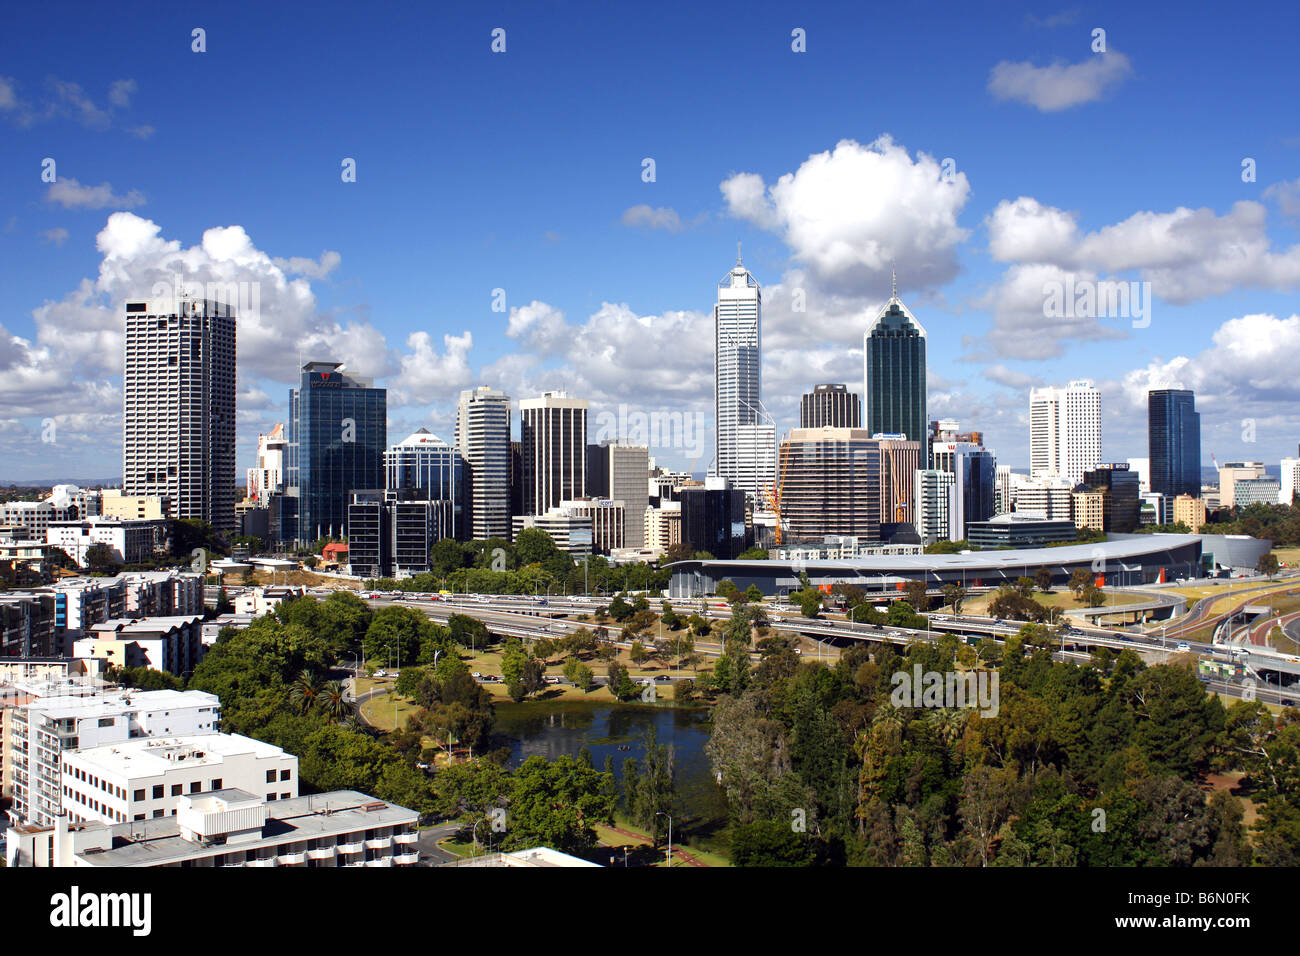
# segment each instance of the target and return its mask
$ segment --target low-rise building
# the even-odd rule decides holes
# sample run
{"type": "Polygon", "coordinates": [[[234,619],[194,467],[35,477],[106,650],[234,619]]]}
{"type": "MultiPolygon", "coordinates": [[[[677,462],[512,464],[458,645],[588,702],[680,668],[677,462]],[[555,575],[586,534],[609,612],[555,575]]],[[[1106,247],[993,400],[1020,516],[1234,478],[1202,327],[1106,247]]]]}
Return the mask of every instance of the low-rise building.
{"type": "Polygon", "coordinates": [[[577,514],[567,509],[555,507],[541,515],[517,515],[512,518],[512,532],[515,539],[524,529],[535,528],[545,531],[553,540],[558,548],[574,556],[593,553],[593,533],[591,516],[577,514]]]}
{"type": "Polygon", "coordinates": [[[202,640],[202,618],[198,616],[174,616],[131,619],[115,619],[93,625],[86,636],[73,642],[73,657],[103,659],[113,668],[146,667],[180,676],[192,671],[198,664],[204,652],[202,640]]]}
{"type": "Polygon", "coordinates": [[[1173,502],[1173,523],[1186,525],[1191,533],[1198,533],[1201,527],[1206,523],[1207,507],[1205,500],[1201,498],[1195,498],[1188,495],[1178,495],[1173,502]]]}
{"type": "Polygon", "coordinates": [[[1023,512],[997,515],[988,521],[972,522],[968,527],[968,544],[975,549],[1020,548],[1032,548],[1055,543],[1074,541],[1077,536],[1077,529],[1073,521],[1066,519],[1050,519],[1044,516],[1023,512]]]}
{"type": "Polygon", "coordinates": [[[64,817],[47,826],[20,826],[10,829],[5,862],[11,867],[76,866],[125,867],[379,867],[410,866],[418,863],[418,812],[354,791],[336,791],[269,803],[263,798],[236,788],[179,797],[176,815],[110,825],[97,822],[71,826],[64,817]]]}
{"type": "Polygon", "coordinates": [[[124,519],[99,516],[68,521],[51,521],[46,532],[47,543],[64,551],[81,567],[85,567],[87,553],[92,546],[99,544],[107,546],[116,561],[126,564],[140,563],[165,546],[166,520],[124,519]]]}
{"type": "Polygon", "coordinates": [[[63,811],[73,823],[101,821],[110,824],[176,815],[181,797],[233,788],[264,796],[269,803],[298,797],[298,758],[273,745],[239,735],[207,734],[137,739],[64,753],[62,775],[63,811]]]}

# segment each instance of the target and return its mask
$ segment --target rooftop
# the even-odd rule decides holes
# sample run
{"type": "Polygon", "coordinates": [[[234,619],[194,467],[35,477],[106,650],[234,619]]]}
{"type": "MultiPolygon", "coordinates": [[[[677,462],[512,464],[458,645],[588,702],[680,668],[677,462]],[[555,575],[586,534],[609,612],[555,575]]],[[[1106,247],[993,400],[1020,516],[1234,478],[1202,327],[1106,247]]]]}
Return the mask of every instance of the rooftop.
{"type": "Polygon", "coordinates": [[[81,750],[73,755],[76,761],[104,772],[132,778],[159,776],[182,763],[188,766],[202,766],[220,764],[225,758],[245,754],[252,754],[260,759],[287,756],[281,748],[240,735],[216,733],[154,738],[143,738],[81,750]]]}

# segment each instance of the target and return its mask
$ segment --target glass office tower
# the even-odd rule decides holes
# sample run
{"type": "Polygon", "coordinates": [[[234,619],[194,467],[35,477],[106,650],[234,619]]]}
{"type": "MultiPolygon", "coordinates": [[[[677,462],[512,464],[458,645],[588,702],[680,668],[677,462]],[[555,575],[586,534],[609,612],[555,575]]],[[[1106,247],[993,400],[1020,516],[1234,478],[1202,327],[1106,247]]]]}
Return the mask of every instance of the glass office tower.
{"type": "Polygon", "coordinates": [[[1153,390],[1148,393],[1148,427],[1150,492],[1174,496],[1185,494],[1199,498],[1201,485],[1200,416],[1195,410],[1194,391],[1178,389],[1153,390]]]}
{"type": "Polygon", "coordinates": [[[386,415],[386,389],[373,387],[372,380],[345,373],[342,363],[312,362],[302,366],[300,386],[291,390],[288,476],[285,494],[298,498],[298,542],[311,542],[322,536],[342,536],[347,534],[348,503],[353,490],[382,488],[384,484],[384,452],[387,446],[386,415]]]}
{"type": "Polygon", "coordinates": [[[864,390],[866,430],[871,434],[903,434],[908,440],[922,442],[922,469],[929,466],[926,365],[926,332],[897,296],[896,291],[864,334],[864,390]]]}

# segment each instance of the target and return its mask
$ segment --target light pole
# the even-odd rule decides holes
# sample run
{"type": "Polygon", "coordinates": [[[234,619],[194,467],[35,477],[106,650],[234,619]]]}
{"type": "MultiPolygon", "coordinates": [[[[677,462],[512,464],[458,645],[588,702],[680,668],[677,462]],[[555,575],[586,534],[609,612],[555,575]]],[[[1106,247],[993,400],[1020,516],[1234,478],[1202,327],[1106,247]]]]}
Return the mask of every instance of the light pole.
{"type": "Polygon", "coordinates": [[[666,816],[669,822],[667,856],[667,866],[671,868],[672,862],[672,816],[664,811],[656,811],[655,816],[662,815],[666,816]]]}

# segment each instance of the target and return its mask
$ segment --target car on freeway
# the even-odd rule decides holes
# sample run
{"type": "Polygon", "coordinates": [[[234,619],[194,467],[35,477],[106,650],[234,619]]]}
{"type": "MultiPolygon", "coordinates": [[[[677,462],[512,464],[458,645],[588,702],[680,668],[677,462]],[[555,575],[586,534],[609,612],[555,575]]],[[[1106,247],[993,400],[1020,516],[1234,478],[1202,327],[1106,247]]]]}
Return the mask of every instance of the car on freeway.
{"type": "Polygon", "coordinates": [[[666,675],[658,675],[654,678],[656,682],[666,682],[671,679],[666,675]]]}
{"type": "Polygon", "coordinates": [[[479,672],[473,672],[471,676],[475,679],[480,679],[484,676],[479,672]]]}
{"type": "Polygon", "coordinates": [[[1181,642],[1176,645],[1176,652],[1183,653],[1190,652],[1191,649],[1189,644],[1186,642],[1181,642]]]}

